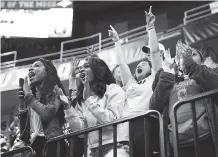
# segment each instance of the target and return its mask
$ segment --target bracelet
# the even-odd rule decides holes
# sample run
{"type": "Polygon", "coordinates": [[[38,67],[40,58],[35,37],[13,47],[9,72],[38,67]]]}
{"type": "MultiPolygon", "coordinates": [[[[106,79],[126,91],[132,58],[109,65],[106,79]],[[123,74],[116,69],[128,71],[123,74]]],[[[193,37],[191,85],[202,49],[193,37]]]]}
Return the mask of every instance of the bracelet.
{"type": "Polygon", "coordinates": [[[24,96],[24,100],[27,101],[28,104],[32,99],[33,97],[33,94],[31,93],[29,93],[24,96]]]}
{"type": "Polygon", "coordinates": [[[120,39],[116,40],[115,39],[114,43],[118,42],[119,40],[120,39]]]}
{"type": "Polygon", "coordinates": [[[150,25],[147,25],[147,30],[150,30],[155,28],[154,24],[150,25]]]}

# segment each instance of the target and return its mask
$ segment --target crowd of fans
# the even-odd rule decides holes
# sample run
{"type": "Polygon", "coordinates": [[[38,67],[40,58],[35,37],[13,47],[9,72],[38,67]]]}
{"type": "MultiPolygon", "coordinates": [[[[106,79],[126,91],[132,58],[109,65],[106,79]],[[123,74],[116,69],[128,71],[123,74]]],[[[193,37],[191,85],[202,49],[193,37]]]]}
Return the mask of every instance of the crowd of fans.
{"type": "MultiPolygon", "coordinates": [[[[40,59],[32,64],[29,70],[29,75],[25,78],[23,87],[19,88],[18,92],[18,96],[20,100],[19,109],[19,118],[14,121],[10,128],[14,134],[13,139],[9,144],[5,136],[1,133],[1,152],[12,150],[29,145],[34,149],[37,157],[41,157],[45,142],[49,139],[63,134],[63,126],[66,121],[72,131],[76,131],[113,121],[118,119],[145,112],[151,109],[159,111],[163,116],[169,119],[168,129],[169,135],[168,137],[170,149],[170,156],[173,156],[172,151],[172,109],[174,104],[178,101],[193,95],[218,88],[218,53],[209,47],[202,47],[202,49],[198,50],[179,41],[176,46],[176,54],[174,58],[172,57],[169,49],[166,50],[162,44],[158,43],[155,27],[155,17],[152,13],[152,8],[150,7],[149,12],[145,12],[149,42],[146,49],[149,53],[148,57],[137,65],[134,75],[132,74],[126,62],[118,34],[114,28],[110,25],[109,35],[115,44],[115,49],[117,64],[113,69],[109,69],[106,63],[90,50],[86,49],[90,56],[85,59],[72,61],[71,72],[69,79],[69,96],[67,96],[63,88],[54,65],[49,61],[44,59],[40,59]]],[[[215,157],[214,137],[213,127],[210,121],[211,114],[208,110],[208,106],[210,102],[205,99],[196,102],[196,112],[200,145],[201,156],[204,157],[208,156],[215,157]]],[[[187,103],[178,109],[179,156],[194,157],[194,151],[193,124],[190,103],[187,103]]],[[[117,157],[129,157],[129,123],[118,124],[117,133],[117,157]]],[[[143,121],[140,120],[133,124],[135,156],[143,156],[144,151],[143,140],[143,121]]],[[[113,156],[113,130],[110,126],[102,129],[102,156],[107,157],[113,156]]],[[[151,132],[152,147],[151,156],[157,155],[159,151],[158,120],[154,117],[151,121],[152,133],[151,132]]],[[[98,157],[98,130],[88,134],[88,156],[93,157],[98,157]]],[[[83,144],[83,136],[80,136],[76,139],[75,152],[76,157],[82,157],[84,153],[83,144]]],[[[52,157],[56,156],[57,145],[55,143],[49,145],[46,151],[46,157],[52,157]]],[[[67,145],[66,141],[61,141],[61,156],[66,156],[67,145]]],[[[218,116],[218,109],[216,113],[218,116]]]]}

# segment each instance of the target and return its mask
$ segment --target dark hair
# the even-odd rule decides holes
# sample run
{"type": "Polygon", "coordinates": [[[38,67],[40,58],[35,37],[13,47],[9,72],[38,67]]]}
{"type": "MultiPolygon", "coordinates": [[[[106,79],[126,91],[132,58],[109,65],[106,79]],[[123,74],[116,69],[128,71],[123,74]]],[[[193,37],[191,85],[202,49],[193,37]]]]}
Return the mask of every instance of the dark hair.
{"type": "MultiPolygon", "coordinates": [[[[44,66],[46,71],[46,75],[45,79],[43,83],[43,86],[41,90],[40,102],[46,105],[46,104],[54,95],[53,90],[55,85],[56,85],[63,90],[63,93],[66,94],[62,84],[61,83],[60,78],[58,76],[57,71],[52,62],[48,60],[46,60],[42,58],[41,58],[37,61],[41,61],[42,62],[44,66]]],[[[58,110],[56,114],[60,115],[59,116],[60,123],[62,126],[65,122],[64,115],[64,110],[63,105],[61,105],[58,110]]],[[[35,96],[36,93],[36,87],[34,86],[32,86],[32,91],[35,96]]]]}
{"type": "MultiPolygon", "coordinates": [[[[105,62],[99,58],[95,57],[89,57],[85,60],[87,60],[93,73],[94,77],[94,79],[90,84],[92,90],[98,97],[102,98],[104,95],[106,91],[106,85],[109,85],[113,83],[115,84],[115,80],[110,70],[105,62]]],[[[83,100],[83,91],[84,87],[82,83],[80,82],[78,86],[77,98],[76,98],[78,103],[79,103],[80,105],[83,100]]]]}
{"type": "Polygon", "coordinates": [[[207,46],[203,46],[201,49],[202,55],[203,53],[204,58],[211,57],[211,58],[214,63],[218,63],[218,53],[211,47],[207,46]]]}
{"type": "MultiPolygon", "coordinates": [[[[148,63],[150,67],[151,70],[152,66],[151,61],[147,58],[143,59],[141,62],[140,60],[140,64],[142,62],[148,62],[148,63]]],[[[150,73],[147,73],[145,77],[146,78],[151,75],[151,71],[150,73]]],[[[138,81],[135,73],[134,74],[134,78],[137,82],[138,81]]]]}

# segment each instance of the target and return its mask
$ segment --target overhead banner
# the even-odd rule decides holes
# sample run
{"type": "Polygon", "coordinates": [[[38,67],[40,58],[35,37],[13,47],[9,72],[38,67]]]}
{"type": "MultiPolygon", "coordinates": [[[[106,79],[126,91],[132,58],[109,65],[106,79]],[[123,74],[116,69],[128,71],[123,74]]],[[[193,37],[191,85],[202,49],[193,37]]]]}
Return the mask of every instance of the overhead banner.
{"type": "Polygon", "coordinates": [[[68,3],[63,3],[55,1],[54,2],[40,1],[24,2],[14,1],[16,2],[3,1],[1,2],[0,19],[0,36],[5,38],[14,37],[18,37],[41,38],[52,38],[67,37],[71,37],[72,33],[73,17],[73,13],[72,2],[68,1],[68,3]],[[72,6],[69,9],[68,6],[72,6]]]}
{"type": "Polygon", "coordinates": [[[203,19],[186,25],[182,28],[184,36],[185,42],[190,45],[193,44],[200,42],[204,40],[206,40],[213,37],[218,36],[218,13],[216,13],[208,17],[203,19]]]}

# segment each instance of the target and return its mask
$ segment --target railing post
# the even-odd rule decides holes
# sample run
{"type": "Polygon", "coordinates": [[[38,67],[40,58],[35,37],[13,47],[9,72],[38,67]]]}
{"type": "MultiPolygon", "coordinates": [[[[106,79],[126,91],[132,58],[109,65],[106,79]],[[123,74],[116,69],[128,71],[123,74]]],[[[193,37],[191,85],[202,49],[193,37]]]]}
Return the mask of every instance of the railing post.
{"type": "Polygon", "coordinates": [[[101,48],[102,40],[102,35],[103,34],[99,33],[99,54],[101,52],[101,48]]]}
{"type": "Polygon", "coordinates": [[[195,151],[195,153],[196,157],[200,157],[199,146],[198,132],[198,128],[196,116],[196,111],[195,102],[192,101],[191,103],[192,115],[193,126],[195,127],[193,127],[194,137],[195,151]]]}
{"type": "Polygon", "coordinates": [[[134,157],[134,136],[133,127],[133,123],[131,119],[129,122],[129,141],[130,153],[130,157],[134,157]]]}
{"type": "Polygon", "coordinates": [[[88,137],[88,133],[85,133],[84,138],[84,157],[87,157],[87,149],[88,137]]]}
{"type": "Polygon", "coordinates": [[[60,58],[60,62],[62,62],[63,58],[63,48],[64,44],[65,43],[61,42],[61,47],[60,58]]]}
{"type": "Polygon", "coordinates": [[[69,145],[70,153],[70,157],[73,157],[74,155],[74,148],[75,144],[74,139],[70,138],[69,141],[69,145]]]}
{"type": "Polygon", "coordinates": [[[145,157],[149,157],[150,155],[150,148],[149,143],[150,135],[149,137],[150,130],[150,126],[151,126],[148,119],[146,118],[148,117],[143,117],[143,122],[144,128],[143,126],[144,132],[144,137],[145,149],[144,147],[145,151],[145,157]]]}
{"type": "Polygon", "coordinates": [[[113,150],[114,156],[112,157],[117,157],[117,126],[115,123],[113,126],[113,150]]]}
{"type": "Polygon", "coordinates": [[[102,128],[99,128],[99,144],[98,153],[98,157],[102,157],[102,128]]]}
{"type": "Polygon", "coordinates": [[[214,137],[214,141],[215,147],[216,157],[218,157],[218,121],[217,123],[218,118],[216,114],[217,111],[218,113],[217,109],[218,111],[218,106],[216,109],[216,104],[215,100],[212,100],[212,105],[211,103],[212,109],[211,108],[212,114],[212,118],[213,116],[212,121],[214,122],[212,122],[214,126],[214,134],[215,132],[214,137]]]}

